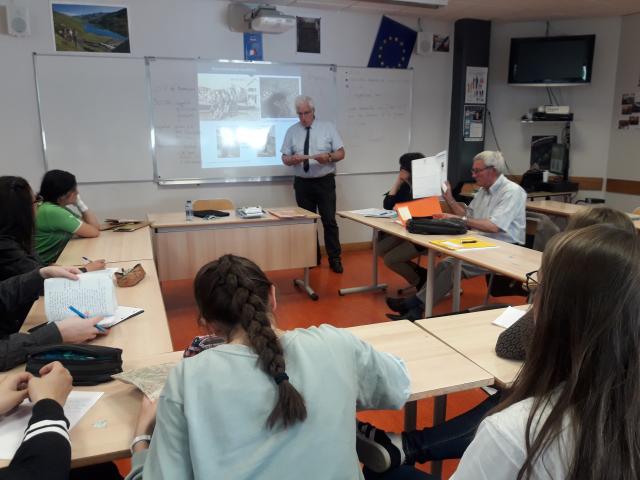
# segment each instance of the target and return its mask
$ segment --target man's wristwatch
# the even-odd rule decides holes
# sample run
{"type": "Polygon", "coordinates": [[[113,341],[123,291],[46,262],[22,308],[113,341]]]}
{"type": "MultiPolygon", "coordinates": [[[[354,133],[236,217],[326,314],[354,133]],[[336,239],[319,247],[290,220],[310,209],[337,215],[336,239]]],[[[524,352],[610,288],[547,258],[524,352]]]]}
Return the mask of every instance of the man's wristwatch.
{"type": "Polygon", "coordinates": [[[464,223],[466,224],[468,219],[469,218],[465,215],[464,214],[461,218],[464,223]]]}

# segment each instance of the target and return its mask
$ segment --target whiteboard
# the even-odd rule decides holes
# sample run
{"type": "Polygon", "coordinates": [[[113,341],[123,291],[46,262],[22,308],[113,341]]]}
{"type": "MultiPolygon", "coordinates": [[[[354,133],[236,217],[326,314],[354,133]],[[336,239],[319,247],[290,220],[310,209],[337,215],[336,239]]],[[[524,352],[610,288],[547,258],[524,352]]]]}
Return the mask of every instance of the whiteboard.
{"type": "Polygon", "coordinates": [[[366,173],[397,171],[398,158],[408,151],[411,138],[413,70],[338,67],[337,76],[339,113],[337,126],[345,144],[346,159],[339,163],[339,173],[366,173]]]}
{"type": "Polygon", "coordinates": [[[144,63],[141,59],[68,55],[38,55],[34,56],[39,106],[46,168],[67,170],[75,175],[79,182],[102,182],[148,180],[153,180],[148,94],[144,63]]]}
{"type": "MultiPolygon", "coordinates": [[[[220,159],[208,166],[203,159],[208,158],[205,151],[211,143],[215,143],[214,127],[207,131],[200,130],[212,122],[202,121],[210,113],[201,111],[198,98],[199,84],[198,76],[211,74],[221,76],[225,75],[256,80],[255,85],[261,85],[261,78],[273,78],[277,76],[300,79],[295,92],[288,101],[292,116],[296,122],[293,101],[298,94],[310,96],[315,100],[317,118],[336,121],[336,101],[335,68],[328,65],[298,64],[282,64],[158,58],[148,61],[155,145],[154,156],[156,180],[161,183],[170,183],[194,181],[231,181],[264,180],[291,175],[290,168],[282,165],[280,150],[286,127],[278,129],[279,139],[269,155],[270,159],[263,165],[247,165],[241,160],[239,150],[230,155],[231,159],[224,162],[220,159]]],[[[237,115],[245,120],[229,120],[233,125],[249,127],[254,120],[242,109],[237,115]]],[[[259,97],[254,114],[261,118],[259,97]]],[[[256,95],[261,96],[260,87],[256,95]]]]}

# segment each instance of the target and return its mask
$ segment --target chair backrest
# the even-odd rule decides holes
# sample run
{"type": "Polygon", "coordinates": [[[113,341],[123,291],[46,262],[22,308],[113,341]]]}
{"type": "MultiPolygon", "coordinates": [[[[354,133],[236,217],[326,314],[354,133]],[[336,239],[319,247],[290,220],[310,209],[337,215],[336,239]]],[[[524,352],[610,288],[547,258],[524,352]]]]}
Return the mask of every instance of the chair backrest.
{"type": "Polygon", "coordinates": [[[640,214],[640,207],[636,207],[638,208],[634,209],[632,213],[637,215],[640,214]]]}
{"type": "Polygon", "coordinates": [[[234,205],[232,201],[228,199],[204,199],[202,200],[195,200],[193,204],[193,211],[214,210],[234,210],[234,205]]]}
{"type": "Polygon", "coordinates": [[[560,232],[560,228],[547,215],[535,212],[527,212],[527,234],[535,236],[534,237],[532,248],[538,251],[544,251],[547,243],[553,236],[560,232]]]}

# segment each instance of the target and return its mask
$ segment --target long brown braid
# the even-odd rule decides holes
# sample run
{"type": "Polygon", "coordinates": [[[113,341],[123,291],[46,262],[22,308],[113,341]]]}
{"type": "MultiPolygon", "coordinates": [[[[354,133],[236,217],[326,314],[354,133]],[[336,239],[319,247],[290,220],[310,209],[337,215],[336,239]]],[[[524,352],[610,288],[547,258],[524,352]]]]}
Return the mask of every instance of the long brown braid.
{"type": "Polygon", "coordinates": [[[269,298],[271,283],[259,267],[252,261],[242,257],[228,254],[202,267],[195,278],[194,285],[194,293],[201,317],[208,322],[215,322],[217,326],[226,330],[227,337],[239,327],[245,331],[252,348],[258,356],[258,363],[261,369],[276,382],[278,390],[278,399],[266,422],[268,428],[272,428],[279,423],[286,428],[300,421],[304,421],[307,415],[304,398],[288,380],[285,371],[285,362],[282,346],[271,324],[269,298]]]}

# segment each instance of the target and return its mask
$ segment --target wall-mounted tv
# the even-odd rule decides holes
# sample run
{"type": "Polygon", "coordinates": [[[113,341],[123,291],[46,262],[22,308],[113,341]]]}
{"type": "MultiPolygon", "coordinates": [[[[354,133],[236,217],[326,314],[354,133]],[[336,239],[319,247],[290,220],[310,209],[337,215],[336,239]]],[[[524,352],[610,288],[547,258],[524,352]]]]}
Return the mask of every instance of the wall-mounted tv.
{"type": "Polygon", "coordinates": [[[567,36],[512,38],[510,52],[508,82],[510,84],[525,86],[570,86],[590,83],[591,79],[594,48],[595,44],[595,35],[582,35],[580,36],[567,36]]]}

